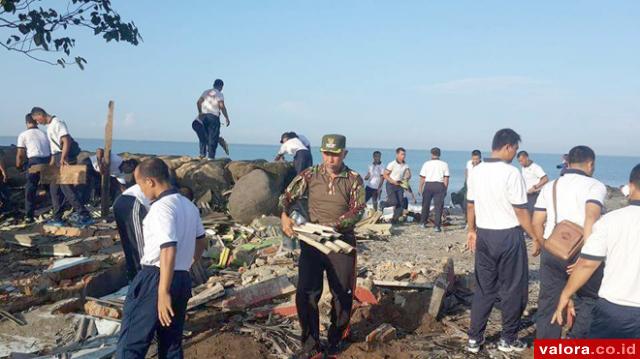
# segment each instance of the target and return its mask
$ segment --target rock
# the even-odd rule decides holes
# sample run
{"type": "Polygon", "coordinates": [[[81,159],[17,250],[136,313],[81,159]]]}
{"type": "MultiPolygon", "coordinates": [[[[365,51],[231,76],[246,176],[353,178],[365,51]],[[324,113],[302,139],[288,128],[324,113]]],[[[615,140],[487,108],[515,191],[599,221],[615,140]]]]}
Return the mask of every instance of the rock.
{"type": "Polygon", "coordinates": [[[240,178],[254,170],[260,168],[260,165],[267,162],[264,160],[258,160],[256,161],[232,161],[227,165],[227,169],[230,173],[234,183],[237,182],[240,178]]]}
{"type": "Polygon", "coordinates": [[[175,172],[177,181],[179,186],[185,186],[190,188],[194,194],[194,198],[199,198],[206,193],[207,190],[210,190],[212,194],[212,200],[211,205],[222,205],[224,202],[222,193],[230,188],[231,184],[230,176],[229,172],[225,169],[228,160],[217,160],[213,161],[205,160],[201,161],[197,160],[192,160],[181,165],[175,172]]]}
{"type": "Polygon", "coordinates": [[[620,189],[613,187],[607,186],[607,195],[604,205],[607,212],[608,212],[624,207],[628,205],[628,199],[624,195],[620,189]]]}
{"type": "Polygon", "coordinates": [[[256,169],[239,179],[234,187],[230,197],[228,205],[229,211],[233,219],[238,222],[244,224],[249,224],[256,218],[266,215],[276,214],[278,207],[278,199],[281,192],[277,185],[276,181],[263,170],[256,169]]]}
{"type": "Polygon", "coordinates": [[[293,179],[296,175],[296,172],[292,162],[270,162],[262,165],[261,164],[261,168],[268,173],[275,182],[277,190],[281,193],[286,187],[293,179]]]}

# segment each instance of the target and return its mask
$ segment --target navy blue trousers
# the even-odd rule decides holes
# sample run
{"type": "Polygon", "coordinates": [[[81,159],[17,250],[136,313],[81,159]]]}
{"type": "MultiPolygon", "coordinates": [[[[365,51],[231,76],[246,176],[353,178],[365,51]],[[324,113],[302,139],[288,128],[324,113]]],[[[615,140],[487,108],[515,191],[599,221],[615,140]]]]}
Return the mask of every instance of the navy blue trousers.
{"type": "Polygon", "coordinates": [[[150,266],[143,266],[130,285],[124,305],[123,316],[116,354],[117,359],[144,359],[151,343],[156,334],[158,339],[158,355],[159,359],[170,358],[183,358],[182,339],[187,303],[191,296],[191,279],[188,271],[175,271],[170,290],[172,305],[175,314],[169,327],[164,327],[159,323],[157,306],[158,298],[158,289],[160,274],[159,268],[150,266]]]}
{"type": "MultiPolygon", "coordinates": [[[[54,210],[53,219],[56,220],[62,220],[62,216],[64,212],[64,208],[63,205],[65,201],[69,203],[77,214],[81,216],[89,216],[89,213],[82,199],[83,197],[81,192],[83,191],[82,186],[64,185],[52,183],[50,186],[50,193],[54,210]]],[[[61,157],[61,152],[54,155],[56,165],[60,165],[61,157]]],[[[78,157],[68,158],[68,164],[76,164],[78,157]]]]}
{"type": "Polygon", "coordinates": [[[311,152],[308,150],[300,150],[295,153],[294,159],[294,166],[297,174],[299,174],[306,169],[313,165],[311,152]]]}
{"type": "Polygon", "coordinates": [[[624,306],[612,303],[603,298],[599,298],[593,312],[593,320],[590,327],[589,338],[603,338],[607,339],[614,338],[640,338],[640,307],[636,307],[624,306]]]}
{"type": "MultiPolygon", "coordinates": [[[[33,218],[34,216],[35,205],[34,204],[37,190],[40,179],[40,173],[30,173],[26,170],[25,200],[25,218],[33,218]]],[[[46,164],[50,162],[50,157],[34,157],[29,159],[28,160],[28,167],[38,164],[46,164]]]]}
{"type": "Polygon", "coordinates": [[[205,114],[203,120],[205,133],[207,138],[207,144],[208,156],[211,160],[215,158],[216,150],[218,146],[220,134],[220,128],[221,126],[219,117],[212,114],[205,114]]]}
{"type": "Polygon", "coordinates": [[[394,185],[389,182],[386,183],[387,201],[387,205],[394,205],[394,211],[392,219],[392,223],[397,222],[401,215],[403,211],[404,193],[404,189],[400,186],[394,185]]]}
{"type": "Polygon", "coordinates": [[[199,155],[203,157],[206,156],[207,152],[207,145],[208,141],[207,136],[205,129],[204,124],[196,120],[195,119],[192,123],[192,129],[196,132],[199,142],[199,155]]]}
{"type": "Polygon", "coordinates": [[[510,342],[517,339],[521,316],[527,304],[528,298],[528,260],[523,230],[519,227],[509,229],[499,230],[478,229],[475,256],[475,278],[476,286],[473,299],[471,313],[471,325],[468,333],[470,339],[482,341],[489,316],[493,307],[499,299],[502,312],[502,338],[510,342]]]}

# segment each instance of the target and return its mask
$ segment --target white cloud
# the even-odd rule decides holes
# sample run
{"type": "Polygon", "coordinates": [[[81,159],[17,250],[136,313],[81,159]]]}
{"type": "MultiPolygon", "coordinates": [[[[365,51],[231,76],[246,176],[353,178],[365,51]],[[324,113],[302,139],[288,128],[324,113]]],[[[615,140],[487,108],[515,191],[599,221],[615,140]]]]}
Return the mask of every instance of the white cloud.
{"type": "Polygon", "coordinates": [[[526,90],[536,88],[548,84],[548,82],[539,80],[524,76],[494,76],[490,77],[474,77],[455,80],[427,85],[419,86],[418,89],[424,92],[440,94],[475,94],[491,92],[501,92],[511,90],[526,90]]]}

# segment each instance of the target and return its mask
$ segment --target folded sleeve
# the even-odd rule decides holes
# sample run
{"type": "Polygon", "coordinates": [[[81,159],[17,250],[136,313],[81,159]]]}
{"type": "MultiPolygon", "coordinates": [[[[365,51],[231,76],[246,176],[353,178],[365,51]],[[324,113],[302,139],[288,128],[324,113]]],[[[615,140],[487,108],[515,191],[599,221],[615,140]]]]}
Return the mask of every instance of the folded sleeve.
{"type": "Polygon", "coordinates": [[[601,183],[598,182],[590,187],[586,203],[592,203],[604,208],[604,202],[607,195],[607,191],[605,186],[601,183]]]}
{"type": "Polygon", "coordinates": [[[509,202],[514,206],[519,207],[527,204],[527,198],[525,185],[523,177],[517,169],[513,168],[508,178],[507,187],[507,193],[509,202]]]}
{"type": "Polygon", "coordinates": [[[541,190],[539,195],[534,205],[534,210],[537,211],[547,211],[549,204],[549,200],[552,200],[549,195],[549,188],[551,188],[547,185],[541,190]]]}
{"type": "Polygon", "coordinates": [[[542,167],[538,165],[536,165],[535,168],[534,167],[536,177],[541,178],[545,176],[546,176],[546,174],[542,167]]]}
{"type": "Polygon", "coordinates": [[[447,163],[445,163],[444,166],[444,177],[448,177],[450,176],[449,167],[447,163]]]}
{"type": "Polygon", "coordinates": [[[606,256],[608,240],[607,231],[607,219],[604,217],[594,224],[592,234],[586,240],[581,252],[580,257],[592,260],[604,260],[606,256]]]}
{"type": "Polygon", "coordinates": [[[20,134],[17,139],[17,144],[15,145],[19,148],[26,148],[26,145],[24,137],[25,137],[24,134],[20,134]]]}

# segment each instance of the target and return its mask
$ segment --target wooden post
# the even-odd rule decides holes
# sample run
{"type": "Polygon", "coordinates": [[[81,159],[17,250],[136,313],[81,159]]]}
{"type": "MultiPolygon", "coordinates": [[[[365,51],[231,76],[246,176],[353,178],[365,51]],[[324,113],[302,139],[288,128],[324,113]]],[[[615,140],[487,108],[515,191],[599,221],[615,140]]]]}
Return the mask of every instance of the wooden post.
{"type": "Polygon", "coordinates": [[[104,159],[104,164],[107,170],[102,174],[101,183],[101,214],[103,218],[108,216],[110,204],[110,165],[112,141],[113,125],[113,120],[114,102],[109,100],[108,109],[108,114],[105,129],[104,159]]]}

